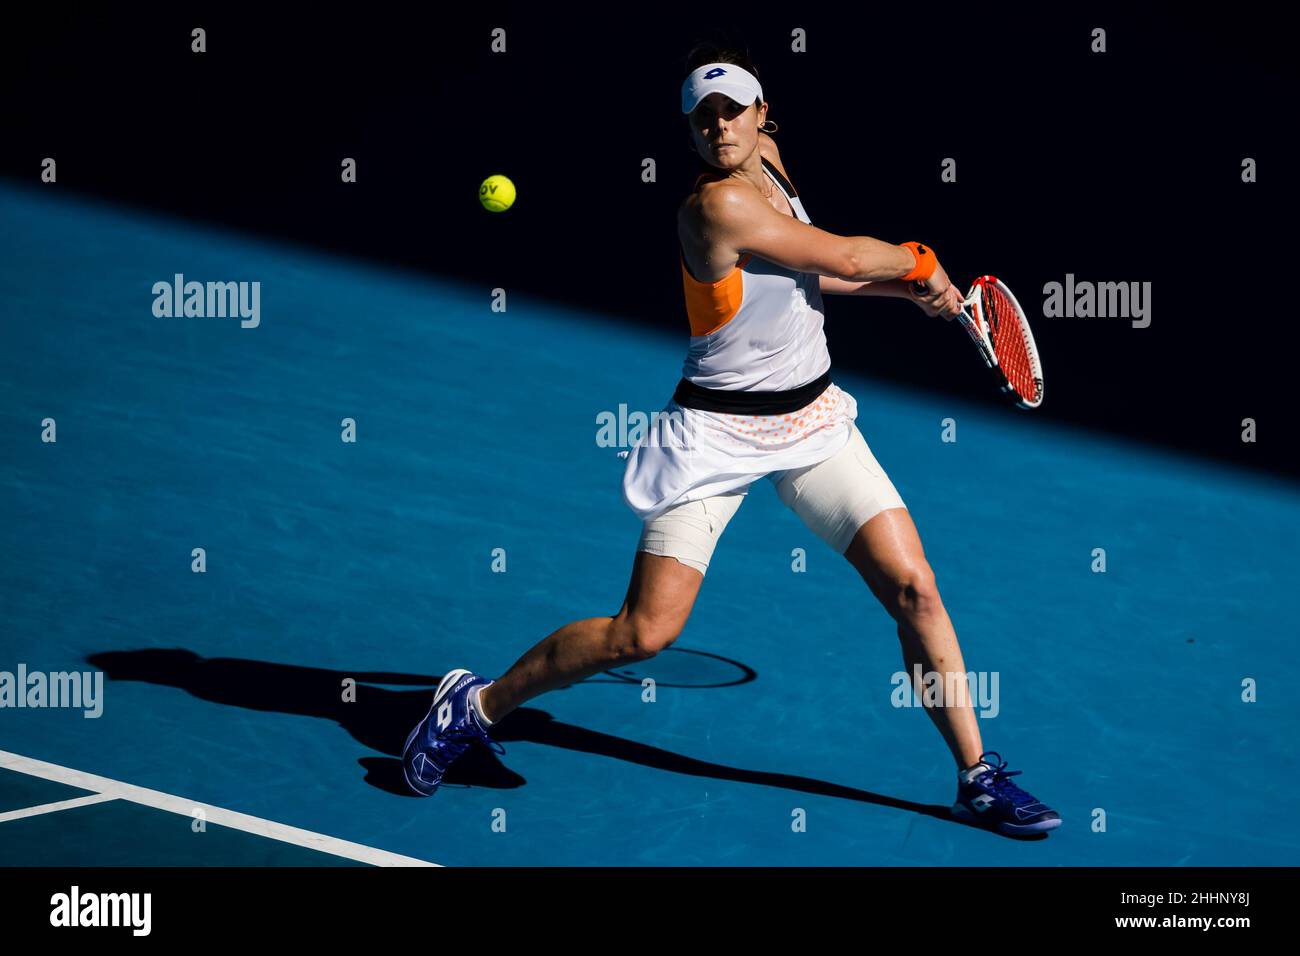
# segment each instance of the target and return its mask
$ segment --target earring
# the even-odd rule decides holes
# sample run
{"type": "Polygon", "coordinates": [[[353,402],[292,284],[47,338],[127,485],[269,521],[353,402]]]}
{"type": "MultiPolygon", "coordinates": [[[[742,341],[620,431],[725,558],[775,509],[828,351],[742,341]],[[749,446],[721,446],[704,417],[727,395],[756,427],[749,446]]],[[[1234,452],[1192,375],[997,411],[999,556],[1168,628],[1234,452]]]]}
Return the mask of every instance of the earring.
{"type": "Polygon", "coordinates": [[[774,121],[767,120],[758,128],[769,135],[776,132],[779,127],[774,121]]]}

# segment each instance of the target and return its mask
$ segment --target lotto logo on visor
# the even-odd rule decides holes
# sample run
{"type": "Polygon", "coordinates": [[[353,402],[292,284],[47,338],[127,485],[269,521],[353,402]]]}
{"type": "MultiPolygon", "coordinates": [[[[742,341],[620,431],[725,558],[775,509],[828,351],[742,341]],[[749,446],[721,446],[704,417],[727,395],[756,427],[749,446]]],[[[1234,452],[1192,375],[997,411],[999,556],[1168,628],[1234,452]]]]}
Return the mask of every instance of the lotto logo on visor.
{"type": "Polygon", "coordinates": [[[743,68],[734,64],[712,63],[697,68],[684,81],[682,89],[682,113],[691,113],[702,99],[711,93],[722,93],[738,103],[746,105],[762,98],[762,90],[757,78],[743,68]]]}

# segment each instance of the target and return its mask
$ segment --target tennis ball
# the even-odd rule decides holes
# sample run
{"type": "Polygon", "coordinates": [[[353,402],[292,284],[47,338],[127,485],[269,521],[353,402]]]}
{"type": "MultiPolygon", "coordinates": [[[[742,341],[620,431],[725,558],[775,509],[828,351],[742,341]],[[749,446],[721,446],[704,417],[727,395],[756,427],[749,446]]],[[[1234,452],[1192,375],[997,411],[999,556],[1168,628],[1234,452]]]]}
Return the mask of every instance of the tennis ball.
{"type": "Polygon", "coordinates": [[[485,209],[494,212],[504,212],[512,206],[516,196],[515,186],[510,179],[503,175],[495,174],[484,180],[479,189],[479,198],[485,209]]]}

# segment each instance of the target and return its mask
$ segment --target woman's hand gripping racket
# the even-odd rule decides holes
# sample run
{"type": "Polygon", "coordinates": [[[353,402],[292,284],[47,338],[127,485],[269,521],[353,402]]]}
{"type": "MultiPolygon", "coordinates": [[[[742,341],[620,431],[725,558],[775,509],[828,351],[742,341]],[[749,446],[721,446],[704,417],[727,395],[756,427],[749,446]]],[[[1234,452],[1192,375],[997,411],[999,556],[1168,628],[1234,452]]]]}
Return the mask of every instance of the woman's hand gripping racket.
{"type": "MultiPolygon", "coordinates": [[[[994,276],[984,275],[976,279],[962,304],[962,309],[954,318],[959,320],[979,350],[984,361],[991,371],[1000,390],[1014,399],[1018,407],[1029,409],[1038,407],[1043,399],[1044,389],[1042,368],[1037,348],[1024,312],[1008,287],[994,276]]],[[[924,282],[914,282],[912,288],[916,295],[927,295],[929,290],[924,282]]]]}

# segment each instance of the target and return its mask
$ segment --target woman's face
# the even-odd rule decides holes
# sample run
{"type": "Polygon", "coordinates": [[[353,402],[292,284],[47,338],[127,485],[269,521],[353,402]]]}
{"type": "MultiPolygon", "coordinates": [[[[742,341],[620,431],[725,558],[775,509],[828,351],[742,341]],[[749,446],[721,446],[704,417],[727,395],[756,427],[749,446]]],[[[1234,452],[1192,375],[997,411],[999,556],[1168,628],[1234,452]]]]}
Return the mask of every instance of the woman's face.
{"type": "Polygon", "coordinates": [[[710,164],[726,169],[733,169],[742,165],[758,146],[758,129],[766,117],[767,103],[758,108],[753,104],[740,105],[723,93],[711,93],[703,99],[687,117],[696,151],[710,164]]]}

